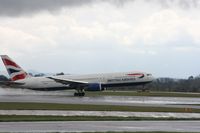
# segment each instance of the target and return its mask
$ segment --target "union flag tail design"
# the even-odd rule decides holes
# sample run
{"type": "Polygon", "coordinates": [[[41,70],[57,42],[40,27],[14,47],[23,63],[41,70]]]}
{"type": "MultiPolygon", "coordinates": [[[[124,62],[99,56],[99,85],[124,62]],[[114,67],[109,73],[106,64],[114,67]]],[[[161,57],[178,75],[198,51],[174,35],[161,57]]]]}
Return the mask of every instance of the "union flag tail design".
{"type": "Polygon", "coordinates": [[[6,55],[1,55],[1,57],[5,66],[12,81],[14,81],[27,78],[28,77],[30,76],[18,65],[10,58],[6,55]]]}

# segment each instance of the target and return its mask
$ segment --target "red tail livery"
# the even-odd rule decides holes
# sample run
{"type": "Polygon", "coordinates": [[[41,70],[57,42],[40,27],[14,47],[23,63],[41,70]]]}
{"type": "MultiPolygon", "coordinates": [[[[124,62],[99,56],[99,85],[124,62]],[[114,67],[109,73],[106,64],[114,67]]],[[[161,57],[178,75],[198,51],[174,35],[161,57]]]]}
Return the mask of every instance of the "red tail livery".
{"type": "Polygon", "coordinates": [[[28,74],[18,65],[10,58],[6,55],[1,55],[1,57],[5,66],[7,70],[9,75],[10,75],[11,80],[14,81],[27,78],[28,76],[28,74]]]}

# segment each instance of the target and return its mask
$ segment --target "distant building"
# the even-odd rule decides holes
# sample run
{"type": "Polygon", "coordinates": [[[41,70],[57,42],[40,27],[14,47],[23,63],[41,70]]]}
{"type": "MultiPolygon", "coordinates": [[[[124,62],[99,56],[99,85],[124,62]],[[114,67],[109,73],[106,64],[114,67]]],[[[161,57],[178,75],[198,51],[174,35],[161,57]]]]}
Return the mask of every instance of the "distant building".
{"type": "Polygon", "coordinates": [[[46,75],[44,73],[40,73],[33,76],[36,77],[42,77],[46,75]]]}
{"type": "Polygon", "coordinates": [[[56,76],[60,75],[64,75],[64,73],[62,72],[58,73],[57,72],[56,76]]]}

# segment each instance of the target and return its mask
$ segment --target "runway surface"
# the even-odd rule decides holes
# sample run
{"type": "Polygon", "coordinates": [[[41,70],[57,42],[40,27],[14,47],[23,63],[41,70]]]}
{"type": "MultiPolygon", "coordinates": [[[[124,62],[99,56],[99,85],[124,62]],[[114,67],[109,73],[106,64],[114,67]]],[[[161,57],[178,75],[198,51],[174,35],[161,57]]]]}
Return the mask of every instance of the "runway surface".
{"type": "Polygon", "coordinates": [[[138,96],[105,96],[85,97],[75,97],[71,95],[73,95],[73,91],[64,91],[48,92],[34,91],[23,89],[0,88],[0,102],[27,102],[48,103],[52,103],[73,104],[83,104],[104,105],[110,105],[131,106],[141,106],[162,107],[166,107],[187,108],[196,108],[200,109],[200,106],[194,104],[199,104],[200,102],[200,98],[182,97],[158,97],[138,96]]]}
{"type": "Polygon", "coordinates": [[[200,98],[184,98],[160,97],[144,97],[136,96],[132,97],[126,96],[108,96],[88,97],[77,97],[62,95],[0,95],[0,101],[3,102],[28,102],[47,103],[53,103],[72,104],[84,104],[103,105],[111,105],[130,106],[142,106],[161,107],[167,107],[186,108],[196,108],[200,109],[200,106],[191,104],[199,104],[200,102],[200,98]]]}
{"type": "Polygon", "coordinates": [[[199,132],[200,130],[200,121],[69,121],[67,122],[1,122],[0,125],[0,132],[80,132],[105,131],[153,131],[180,132],[199,132]]]}
{"type": "Polygon", "coordinates": [[[68,111],[44,110],[0,110],[0,115],[29,115],[46,116],[109,116],[126,117],[145,117],[162,118],[200,118],[200,113],[175,113],[169,112],[171,113],[161,112],[131,112],[113,111],[68,111]]]}

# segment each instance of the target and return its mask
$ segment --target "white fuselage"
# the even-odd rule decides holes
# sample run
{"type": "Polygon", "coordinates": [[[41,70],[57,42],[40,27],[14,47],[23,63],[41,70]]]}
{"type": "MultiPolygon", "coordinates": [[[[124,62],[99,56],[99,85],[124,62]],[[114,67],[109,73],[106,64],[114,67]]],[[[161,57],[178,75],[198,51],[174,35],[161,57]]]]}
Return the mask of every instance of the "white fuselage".
{"type": "MultiPolygon", "coordinates": [[[[144,73],[138,72],[129,72],[125,73],[116,73],[98,74],[79,75],[68,75],[52,76],[60,79],[69,80],[82,81],[90,83],[98,83],[102,85],[102,87],[122,86],[127,86],[134,85],[145,84],[153,81],[153,78],[151,74],[144,73]],[[133,75],[127,75],[131,73],[138,73],[143,74],[143,76],[133,75]]],[[[37,90],[56,90],[61,89],[59,90],[70,89],[75,89],[77,88],[72,88],[65,84],[59,83],[53,80],[46,77],[32,77],[17,81],[15,82],[23,83],[25,84],[18,86],[21,88],[25,88],[37,90]]]]}

